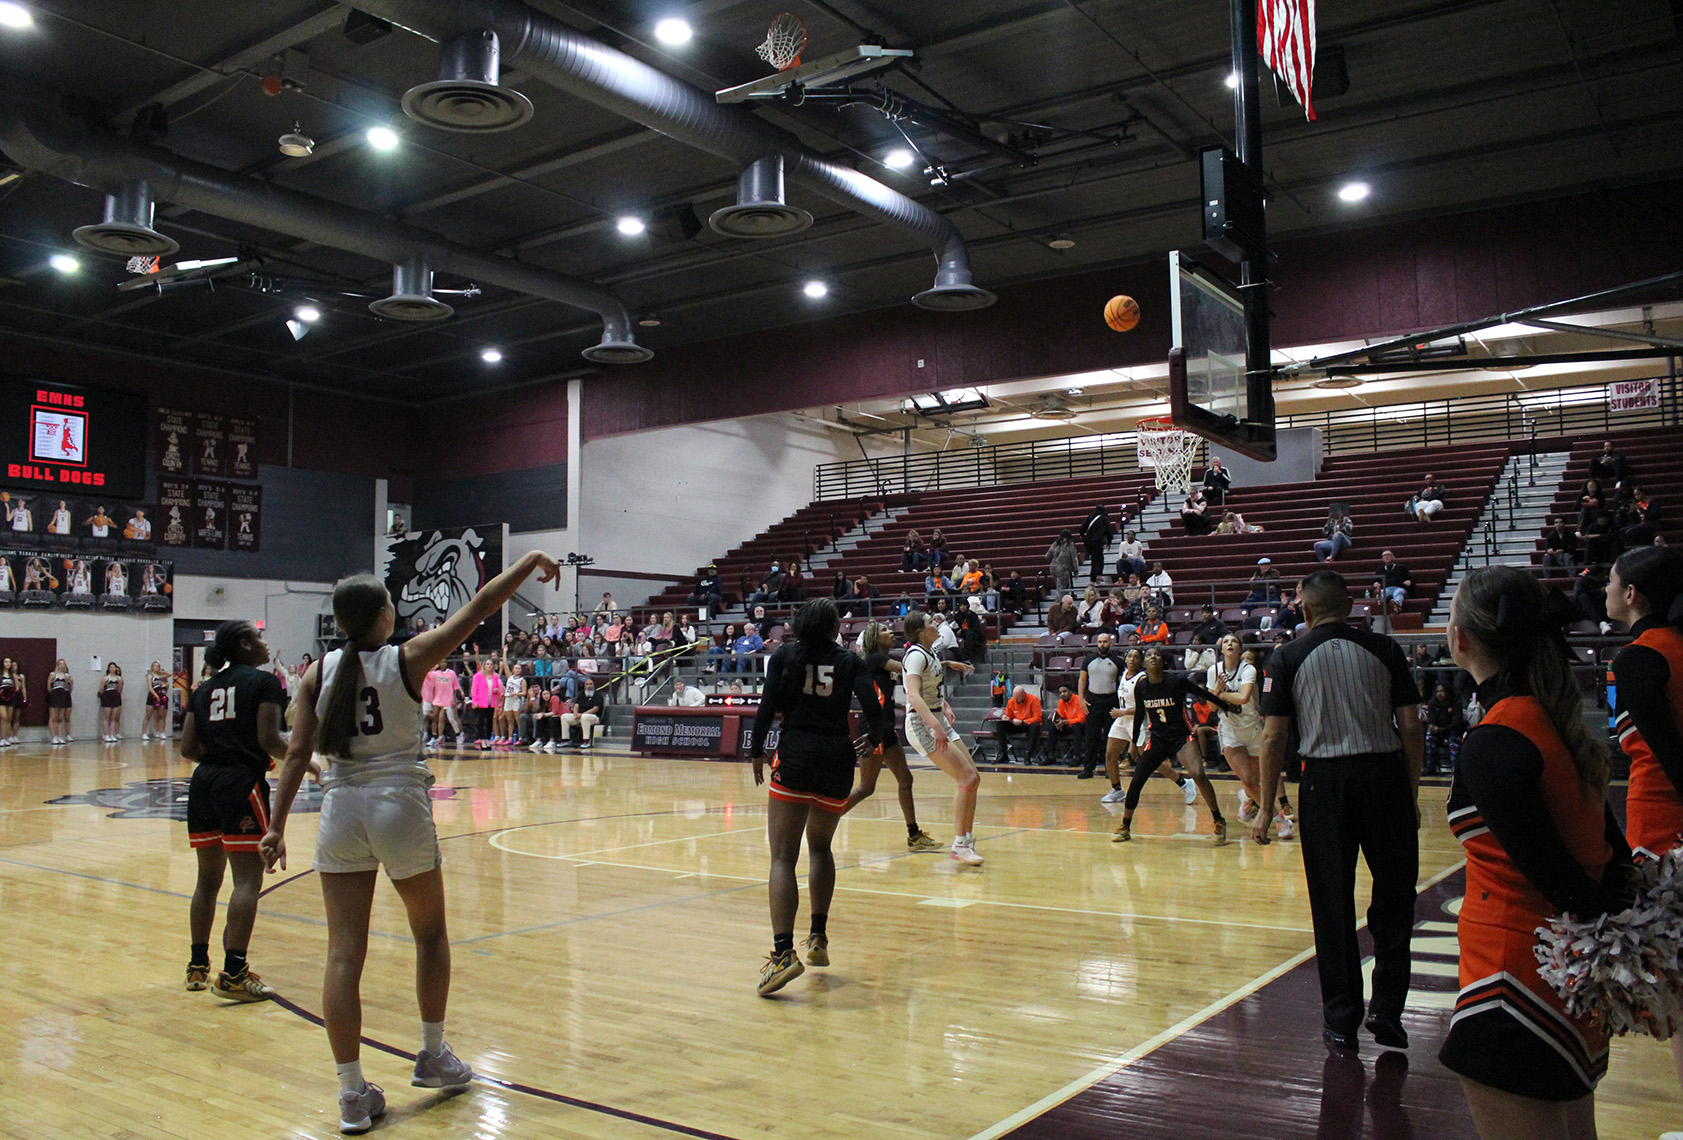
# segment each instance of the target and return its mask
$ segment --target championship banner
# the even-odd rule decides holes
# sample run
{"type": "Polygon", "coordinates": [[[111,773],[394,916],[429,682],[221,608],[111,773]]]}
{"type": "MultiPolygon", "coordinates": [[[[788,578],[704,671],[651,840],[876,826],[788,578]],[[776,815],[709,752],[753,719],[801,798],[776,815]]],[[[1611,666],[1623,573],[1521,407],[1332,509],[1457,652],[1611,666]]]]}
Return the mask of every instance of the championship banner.
{"type": "Polygon", "coordinates": [[[1614,412],[1621,412],[1659,409],[1660,399],[1657,380],[1650,378],[1642,380],[1615,382],[1609,387],[1609,409],[1614,412]]]}
{"type": "Polygon", "coordinates": [[[223,416],[201,413],[195,418],[193,472],[202,476],[221,476],[227,473],[225,449],[226,437],[223,416]]]}
{"type": "MultiPolygon", "coordinates": [[[[502,571],[504,564],[504,527],[500,525],[409,532],[388,541],[383,576],[396,608],[398,637],[432,625],[460,609],[479,589],[502,571]]],[[[468,652],[492,653],[500,649],[503,636],[503,615],[499,611],[468,639],[468,652]]]]}
{"type": "Polygon", "coordinates": [[[159,545],[175,547],[186,547],[192,544],[190,526],[193,515],[193,484],[187,480],[160,478],[158,482],[159,492],[158,510],[162,527],[161,532],[157,532],[159,545]]]}
{"type": "Polygon", "coordinates": [[[196,481],[192,484],[193,492],[193,505],[190,517],[193,531],[192,546],[201,549],[225,549],[227,544],[228,485],[220,482],[196,481]]]}
{"type": "Polygon", "coordinates": [[[228,417],[226,423],[227,475],[237,479],[255,480],[258,476],[258,453],[257,420],[248,418],[228,417]]]}
{"type": "Polygon", "coordinates": [[[261,486],[228,485],[228,549],[241,552],[256,553],[260,551],[261,529],[261,486]]]}
{"type": "Polygon", "coordinates": [[[155,444],[158,470],[167,475],[189,475],[189,457],[193,450],[193,437],[194,417],[192,413],[159,407],[156,414],[156,440],[155,444]]]}

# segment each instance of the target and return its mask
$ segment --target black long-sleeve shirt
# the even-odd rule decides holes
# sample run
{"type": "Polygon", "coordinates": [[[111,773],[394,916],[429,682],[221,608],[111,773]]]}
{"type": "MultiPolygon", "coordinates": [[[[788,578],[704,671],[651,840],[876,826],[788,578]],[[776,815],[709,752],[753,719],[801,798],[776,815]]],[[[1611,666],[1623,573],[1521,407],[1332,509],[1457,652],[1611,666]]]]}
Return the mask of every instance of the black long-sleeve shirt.
{"type": "Polygon", "coordinates": [[[1191,680],[1186,674],[1166,674],[1161,681],[1153,682],[1148,675],[1143,675],[1134,687],[1135,714],[1132,728],[1133,738],[1137,740],[1141,725],[1149,723],[1152,736],[1167,740],[1182,739],[1190,735],[1185,714],[1187,699],[1207,701],[1219,710],[1232,708],[1211,691],[1191,680]]]}
{"type": "MultiPolygon", "coordinates": [[[[1616,690],[1615,717],[1628,716],[1675,788],[1683,792],[1683,732],[1672,716],[1666,692],[1670,677],[1670,668],[1665,656],[1653,649],[1635,644],[1624,647],[1615,657],[1612,666],[1616,690]]],[[[1660,618],[1651,616],[1640,620],[1631,628],[1632,635],[1637,637],[1664,622],[1660,618]]]]}

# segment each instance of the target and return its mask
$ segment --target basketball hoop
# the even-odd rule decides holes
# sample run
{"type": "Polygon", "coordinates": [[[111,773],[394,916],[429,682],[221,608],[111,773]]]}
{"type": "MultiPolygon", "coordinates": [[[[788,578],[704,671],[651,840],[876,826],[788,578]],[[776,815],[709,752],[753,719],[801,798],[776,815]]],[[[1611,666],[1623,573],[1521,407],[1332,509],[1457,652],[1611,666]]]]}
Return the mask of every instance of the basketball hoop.
{"type": "Polygon", "coordinates": [[[1167,416],[1140,419],[1135,425],[1139,463],[1142,469],[1150,465],[1154,470],[1156,488],[1164,492],[1172,492],[1184,497],[1190,490],[1190,474],[1194,449],[1194,436],[1178,427],[1167,416]]]}
{"type": "Polygon", "coordinates": [[[127,271],[134,274],[154,274],[158,272],[159,260],[157,256],[136,255],[127,260],[127,271]]]}
{"type": "Polygon", "coordinates": [[[768,27],[766,40],[755,49],[758,56],[782,72],[800,65],[802,52],[807,42],[807,28],[799,17],[787,12],[775,17],[768,27]]]}

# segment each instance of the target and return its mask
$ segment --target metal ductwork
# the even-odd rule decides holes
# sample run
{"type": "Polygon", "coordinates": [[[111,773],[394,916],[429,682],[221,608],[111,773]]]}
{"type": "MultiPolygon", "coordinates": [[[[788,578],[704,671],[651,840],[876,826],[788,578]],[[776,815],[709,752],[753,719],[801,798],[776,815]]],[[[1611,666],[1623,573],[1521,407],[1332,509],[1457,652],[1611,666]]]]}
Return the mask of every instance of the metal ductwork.
{"type": "Polygon", "coordinates": [[[157,231],[153,226],[155,205],[149,187],[142,180],[128,180],[105,197],[103,219],[101,223],[79,227],[72,232],[73,240],[88,248],[125,256],[168,256],[178,251],[179,245],[174,239],[157,231]]]}
{"type": "Polygon", "coordinates": [[[371,302],[367,307],[377,315],[389,319],[413,322],[420,322],[446,319],[454,314],[453,307],[433,297],[432,288],[433,271],[424,256],[417,256],[404,263],[393,266],[392,295],[371,302]]]}
{"type": "Polygon", "coordinates": [[[441,53],[440,79],[412,87],[402,98],[402,108],[408,116],[427,125],[451,131],[485,133],[515,128],[527,122],[535,112],[532,103],[523,94],[499,85],[500,49],[497,33],[484,28],[467,31],[446,43],[441,53]]]}
{"type": "Polygon", "coordinates": [[[779,153],[763,157],[746,167],[739,177],[736,204],[719,209],[710,216],[709,225],[715,231],[728,237],[763,238],[786,236],[803,231],[812,225],[813,219],[809,212],[785,203],[783,158],[779,153]]]}
{"type": "MultiPolygon", "coordinates": [[[[39,108],[50,106],[38,92],[10,90],[0,93],[0,147],[18,164],[77,184],[109,190],[139,180],[160,198],[204,213],[403,266],[423,257],[428,270],[438,270],[599,314],[604,323],[602,342],[584,352],[588,359],[622,364],[652,358],[652,352],[635,344],[628,310],[615,294],[595,284],[502,257],[486,256],[432,233],[389,218],[190,160],[166,150],[99,132],[82,121],[39,108]]],[[[400,274],[393,273],[399,294],[405,286],[400,274]]]]}
{"type": "Polygon", "coordinates": [[[816,154],[791,134],[767,123],[742,107],[719,105],[711,95],[580,33],[518,0],[348,0],[348,5],[445,44],[475,29],[491,29],[508,52],[507,61],[558,89],[746,169],[770,156],[780,156],[787,178],[832,201],[914,235],[931,246],[938,264],[934,286],[912,298],[920,307],[947,311],[981,308],[994,303],[994,294],[973,284],[966,245],[951,221],[874,179],[816,154]]]}

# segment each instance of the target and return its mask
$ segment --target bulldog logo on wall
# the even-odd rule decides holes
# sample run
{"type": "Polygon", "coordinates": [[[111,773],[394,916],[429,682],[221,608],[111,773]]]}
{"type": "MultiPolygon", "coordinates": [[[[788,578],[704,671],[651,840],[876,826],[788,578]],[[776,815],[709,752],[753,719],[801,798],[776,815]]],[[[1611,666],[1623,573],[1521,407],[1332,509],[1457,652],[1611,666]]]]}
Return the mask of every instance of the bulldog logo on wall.
{"type": "Polygon", "coordinates": [[[385,576],[399,619],[412,625],[417,618],[429,625],[446,617],[468,602],[497,571],[487,566],[488,542],[475,528],[411,532],[388,545],[385,576]]]}

